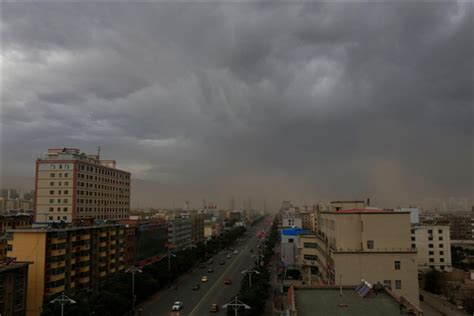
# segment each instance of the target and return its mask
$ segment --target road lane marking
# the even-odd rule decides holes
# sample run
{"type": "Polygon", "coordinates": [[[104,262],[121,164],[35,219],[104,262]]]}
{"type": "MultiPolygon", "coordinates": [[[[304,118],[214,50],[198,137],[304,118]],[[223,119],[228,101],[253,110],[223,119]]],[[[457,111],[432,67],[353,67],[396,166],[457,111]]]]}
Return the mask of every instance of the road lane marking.
{"type": "Polygon", "coordinates": [[[228,271],[233,267],[238,260],[236,260],[242,256],[242,255],[246,254],[246,251],[250,243],[250,240],[245,247],[245,250],[240,253],[235,259],[227,268],[216,282],[201,299],[196,306],[190,313],[189,316],[193,316],[195,312],[201,308],[201,306],[205,301],[210,294],[214,291],[217,286],[222,284],[222,280],[225,276],[228,271]]]}

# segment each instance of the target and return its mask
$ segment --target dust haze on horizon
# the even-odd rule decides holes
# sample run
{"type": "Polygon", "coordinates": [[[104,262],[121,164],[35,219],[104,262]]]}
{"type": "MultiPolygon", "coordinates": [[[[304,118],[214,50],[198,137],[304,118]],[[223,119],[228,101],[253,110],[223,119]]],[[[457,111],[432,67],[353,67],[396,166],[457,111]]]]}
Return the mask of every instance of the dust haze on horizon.
{"type": "Polygon", "coordinates": [[[2,33],[1,186],[31,189],[34,185],[34,161],[51,147],[76,147],[87,153],[95,153],[101,145],[103,159],[117,159],[118,168],[132,172],[132,207],[181,207],[186,199],[191,201],[191,207],[201,207],[203,198],[228,208],[232,195],[238,208],[251,197],[253,206],[276,209],[284,199],[299,205],[335,199],[371,198],[379,207],[414,206],[438,207],[444,203],[459,209],[473,205],[474,180],[473,89],[473,6],[469,2],[361,3],[257,3],[111,3],[51,3],[2,2],[2,33]]]}

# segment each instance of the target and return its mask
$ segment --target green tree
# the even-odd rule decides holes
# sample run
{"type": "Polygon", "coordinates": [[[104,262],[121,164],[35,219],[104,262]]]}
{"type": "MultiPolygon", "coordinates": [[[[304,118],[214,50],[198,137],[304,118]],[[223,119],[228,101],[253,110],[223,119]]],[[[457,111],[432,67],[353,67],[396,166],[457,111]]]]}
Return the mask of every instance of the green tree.
{"type": "Polygon", "coordinates": [[[443,278],[442,273],[436,270],[432,270],[428,272],[427,272],[424,277],[425,282],[424,285],[424,290],[436,294],[441,294],[443,285],[443,278]]]}

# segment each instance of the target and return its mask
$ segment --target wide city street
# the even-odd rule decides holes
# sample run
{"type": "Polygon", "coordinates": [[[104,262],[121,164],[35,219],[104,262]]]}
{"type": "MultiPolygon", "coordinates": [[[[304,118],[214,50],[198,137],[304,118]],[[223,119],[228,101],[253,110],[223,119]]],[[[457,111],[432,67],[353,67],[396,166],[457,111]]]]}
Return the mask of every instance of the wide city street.
{"type": "Polygon", "coordinates": [[[193,316],[210,315],[210,309],[212,304],[216,304],[220,307],[216,315],[225,315],[226,311],[221,306],[225,304],[239,291],[241,281],[243,277],[242,271],[253,267],[256,258],[257,248],[259,244],[259,240],[256,236],[256,231],[269,228],[261,223],[258,227],[250,228],[246,233],[246,237],[243,237],[227,250],[224,250],[213,256],[213,263],[201,267],[197,267],[187,274],[183,276],[168,289],[160,291],[151,299],[140,306],[142,316],[158,316],[162,315],[171,316],[193,316]],[[183,303],[183,308],[178,312],[171,311],[174,302],[179,301],[183,303]],[[204,275],[209,279],[206,283],[201,280],[204,275]],[[224,284],[225,279],[230,279],[232,284],[224,284]],[[201,288],[197,290],[193,289],[198,283],[201,288]],[[207,272],[211,267],[214,272],[207,272]],[[232,258],[227,258],[228,252],[232,258]]]}

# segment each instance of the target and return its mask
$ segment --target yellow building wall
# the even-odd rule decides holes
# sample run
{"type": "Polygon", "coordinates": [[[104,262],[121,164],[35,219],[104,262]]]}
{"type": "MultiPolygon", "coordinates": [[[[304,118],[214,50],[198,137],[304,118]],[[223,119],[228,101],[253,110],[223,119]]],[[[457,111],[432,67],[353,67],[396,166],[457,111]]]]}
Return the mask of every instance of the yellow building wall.
{"type": "Polygon", "coordinates": [[[13,240],[8,241],[12,248],[12,250],[8,252],[8,256],[12,257],[16,257],[18,261],[26,261],[33,263],[29,265],[28,276],[27,299],[27,316],[39,316],[41,313],[43,303],[45,270],[46,233],[29,233],[13,232],[13,240]]]}
{"type": "Polygon", "coordinates": [[[341,253],[333,255],[335,268],[335,279],[336,285],[339,285],[341,279],[343,285],[354,285],[360,283],[362,278],[372,284],[379,282],[383,284],[384,280],[391,280],[392,292],[398,296],[403,296],[416,306],[419,307],[419,293],[417,269],[416,258],[416,253],[341,253]],[[399,290],[395,289],[395,280],[401,280],[402,286],[399,290]],[[400,270],[395,270],[394,261],[400,261],[401,266],[400,270]]]}

